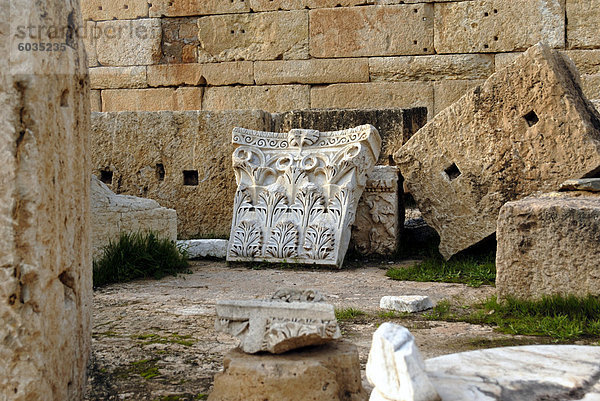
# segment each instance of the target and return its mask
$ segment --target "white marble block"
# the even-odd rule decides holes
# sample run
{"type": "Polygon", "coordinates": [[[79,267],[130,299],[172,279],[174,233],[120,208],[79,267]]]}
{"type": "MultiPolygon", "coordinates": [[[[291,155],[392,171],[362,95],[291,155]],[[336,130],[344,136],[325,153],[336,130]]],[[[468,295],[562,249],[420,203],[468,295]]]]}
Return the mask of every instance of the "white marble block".
{"type": "Polygon", "coordinates": [[[350,129],[330,132],[301,129],[294,129],[287,133],[264,132],[235,128],[232,137],[235,148],[233,155],[233,165],[238,186],[234,202],[234,212],[227,257],[227,261],[259,261],[315,264],[341,267],[351,235],[351,225],[354,221],[357,205],[366,183],[366,177],[373,167],[380,153],[381,139],[375,128],[369,124],[350,129]]]}
{"type": "Polygon", "coordinates": [[[264,351],[276,354],[311,345],[322,344],[341,337],[341,333],[337,323],[333,305],[316,301],[323,298],[319,293],[313,291],[293,293],[285,290],[277,292],[271,300],[230,300],[218,301],[216,305],[216,313],[215,330],[237,336],[241,341],[240,346],[245,353],[253,353],[264,351]]]}
{"type": "Polygon", "coordinates": [[[426,374],[424,362],[412,335],[405,327],[390,323],[383,323],[374,333],[366,367],[366,374],[369,381],[375,388],[371,396],[371,401],[439,401],[440,399],[435,389],[426,374]]]}
{"type": "Polygon", "coordinates": [[[364,255],[376,254],[381,255],[392,255],[396,250],[398,245],[400,224],[404,223],[400,220],[398,184],[399,170],[394,166],[375,166],[373,170],[368,174],[366,187],[358,205],[355,223],[353,227],[352,238],[357,250],[364,255]]]}
{"type": "Polygon", "coordinates": [[[180,240],[176,243],[184,248],[187,251],[189,259],[210,257],[215,258],[225,258],[226,256],[228,240],[223,239],[193,239],[189,240],[180,240]]]}
{"type": "Polygon", "coordinates": [[[428,296],[412,295],[408,295],[404,296],[385,296],[380,299],[380,308],[385,309],[413,313],[422,311],[433,308],[433,303],[428,296]]]}

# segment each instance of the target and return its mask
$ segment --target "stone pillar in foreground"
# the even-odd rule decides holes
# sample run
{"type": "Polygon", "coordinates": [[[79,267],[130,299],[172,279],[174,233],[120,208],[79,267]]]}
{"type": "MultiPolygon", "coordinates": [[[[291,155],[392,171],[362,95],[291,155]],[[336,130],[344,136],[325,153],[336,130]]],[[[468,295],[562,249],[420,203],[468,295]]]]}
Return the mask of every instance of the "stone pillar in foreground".
{"type": "Polygon", "coordinates": [[[0,59],[0,180],[0,400],[77,400],[83,398],[86,367],[90,346],[91,278],[91,262],[88,236],[90,171],[88,167],[89,95],[85,50],[75,30],[82,25],[78,0],[52,1],[21,0],[3,2],[0,6],[2,18],[1,30],[3,55],[0,59]],[[42,27],[41,32],[35,29],[35,39],[27,26],[42,27]]]}

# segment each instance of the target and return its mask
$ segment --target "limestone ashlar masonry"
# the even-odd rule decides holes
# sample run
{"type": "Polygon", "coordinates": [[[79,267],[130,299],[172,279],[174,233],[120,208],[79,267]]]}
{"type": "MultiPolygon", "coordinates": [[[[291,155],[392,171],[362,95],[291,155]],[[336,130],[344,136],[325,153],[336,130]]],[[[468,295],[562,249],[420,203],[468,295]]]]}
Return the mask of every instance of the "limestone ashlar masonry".
{"type": "Polygon", "coordinates": [[[317,58],[338,57],[384,56],[406,54],[434,54],[433,37],[433,5],[427,4],[414,4],[416,5],[371,6],[351,8],[340,7],[328,9],[310,10],[310,55],[317,58]]]}
{"type": "Polygon", "coordinates": [[[23,0],[3,3],[3,39],[7,53],[0,58],[0,162],[2,166],[0,192],[0,399],[7,401],[46,400],[83,400],[86,381],[86,367],[90,351],[92,272],[89,238],[89,95],[86,59],[83,43],[77,36],[70,39],[64,51],[48,52],[18,52],[15,28],[21,26],[41,26],[51,21],[65,27],[69,24],[81,24],[80,8],[77,1],[50,1],[23,0]]]}
{"type": "Polygon", "coordinates": [[[488,53],[524,50],[540,41],[544,41],[553,48],[564,48],[565,28],[565,21],[564,0],[522,0],[518,1],[496,0],[478,0],[435,4],[435,48],[438,53],[488,53]]]}

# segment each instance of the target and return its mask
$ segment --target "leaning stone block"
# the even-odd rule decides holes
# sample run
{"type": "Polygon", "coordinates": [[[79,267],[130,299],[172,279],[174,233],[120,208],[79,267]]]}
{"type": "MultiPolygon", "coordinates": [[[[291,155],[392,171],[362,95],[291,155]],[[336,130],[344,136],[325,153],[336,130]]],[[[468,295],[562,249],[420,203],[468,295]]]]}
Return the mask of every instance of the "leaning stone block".
{"type": "Polygon", "coordinates": [[[366,374],[369,381],[375,388],[371,397],[371,401],[439,401],[440,399],[425,371],[425,366],[422,358],[413,336],[405,327],[387,322],[381,325],[374,333],[366,367],[366,374]]]}
{"type": "Polygon", "coordinates": [[[125,195],[117,195],[96,177],[92,176],[91,183],[91,201],[92,233],[91,238],[92,256],[96,257],[100,255],[103,247],[111,241],[117,240],[121,232],[143,232],[152,231],[162,238],[177,240],[177,214],[175,210],[162,207],[155,200],[125,195]]]}
{"type": "Polygon", "coordinates": [[[238,186],[234,201],[234,210],[227,261],[254,261],[285,262],[327,265],[341,267],[348,245],[358,203],[366,182],[366,176],[379,156],[381,141],[376,129],[370,124],[342,131],[322,132],[316,130],[294,129],[287,133],[261,132],[238,128],[233,129],[233,142],[236,148],[233,154],[233,165],[238,186]]]}
{"type": "Polygon", "coordinates": [[[422,311],[433,308],[433,303],[428,296],[409,295],[405,296],[385,296],[380,299],[380,308],[385,309],[413,313],[422,311]]]}
{"type": "Polygon", "coordinates": [[[589,176],[600,169],[600,115],[582,93],[577,71],[573,64],[558,52],[543,44],[539,44],[531,48],[507,67],[492,75],[483,85],[472,90],[451,106],[441,112],[410,139],[395,156],[408,188],[415,199],[427,223],[441,235],[440,252],[447,258],[495,233],[498,212],[504,203],[525,197],[537,191],[551,191],[568,178],[589,176]]]}
{"type": "Polygon", "coordinates": [[[340,331],[336,319],[333,306],[322,302],[286,302],[280,298],[275,300],[217,301],[215,330],[235,335],[241,340],[241,347],[244,352],[251,353],[266,351],[276,354],[311,345],[322,344],[341,337],[340,331]]]}
{"type": "Polygon", "coordinates": [[[281,355],[249,355],[236,348],[226,354],[223,361],[224,369],[215,375],[213,390],[209,396],[208,401],[262,401],[266,400],[281,401],[305,401],[309,400],[330,401],[365,401],[369,394],[362,388],[358,351],[356,345],[343,341],[336,341],[325,345],[297,350],[281,355]]]}
{"type": "Polygon", "coordinates": [[[401,225],[404,221],[399,204],[399,190],[398,186],[399,172],[396,166],[376,166],[367,176],[366,188],[358,204],[355,221],[352,233],[352,240],[359,253],[366,255],[376,254],[381,255],[391,255],[396,251],[400,235],[401,225]]]}
{"type": "Polygon", "coordinates": [[[499,298],[514,297],[524,299],[536,299],[546,295],[574,295],[583,297],[589,294],[600,295],[600,276],[597,263],[600,259],[600,193],[580,192],[552,193],[508,203],[502,207],[498,220],[496,265],[497,269],[496,286],[499,298]]]}

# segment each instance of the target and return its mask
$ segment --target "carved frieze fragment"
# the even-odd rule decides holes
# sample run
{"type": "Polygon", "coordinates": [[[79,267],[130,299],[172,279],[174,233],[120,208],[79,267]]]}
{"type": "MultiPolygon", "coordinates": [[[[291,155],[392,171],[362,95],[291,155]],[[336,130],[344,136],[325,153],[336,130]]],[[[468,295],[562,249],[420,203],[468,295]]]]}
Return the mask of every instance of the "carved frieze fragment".
{"type": "MultiPolygon", "coordinates": [[[[327,303],[310,301],[306,302],[286,299],[285,294],[278,292],[273,300],[232,300],[218,301],[216,307],[216,314],[215,329],[220,332],[224,332],[239,338],[241,342],[240,346],[245,353],[252,353],[266,351],[276,354],[310,345],[322,344],[341,337],[333,306],[327,303]]],[[[316,294],[320,297],[318,293],[312,292],[306,294],[310,300],[316,294]]],[[[286,293],[292,297],[303,295],[286,293]]]]}
{"type": "Polygon", "coordinates": [[[376,129],[369,124],[345,130],[328,132],[305,129],[294,129],[286,133],[276,133],[234,128],[232,138],[235,149],[233,156],[233,165],[238,186],[235,197],[233,218],[227,257],[227,261],[261,261],[315,264],[341,267],[351,235],[350,227],[355,218],[357,205],[366,183],[366,177],[378,159],[382,142],[376,129]]]}
{"type": "Polygon", "coordinates": [[[394,166],[376,166],[367,176],[367,181],[365,189],[358,205],[352,235],[352,240],[357,250],[364,255],[391,255],[396,251],[399,239],[401,221],[400,217],[398,184],[399,172],[398,168],[394,166]]]}

